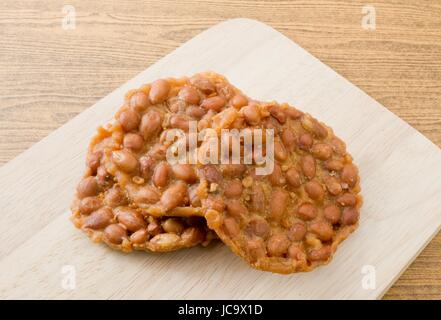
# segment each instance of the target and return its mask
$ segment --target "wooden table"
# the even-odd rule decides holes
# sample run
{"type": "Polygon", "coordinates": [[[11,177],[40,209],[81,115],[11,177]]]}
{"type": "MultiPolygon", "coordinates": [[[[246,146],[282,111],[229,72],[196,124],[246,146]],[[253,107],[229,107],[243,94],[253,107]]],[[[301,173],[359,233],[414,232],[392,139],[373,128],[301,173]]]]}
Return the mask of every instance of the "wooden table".
{"type": "MultiPolygon", "coordinates": [[[[222,1],[170,0],[133,1],[106,1],[99,4],[91,1],[77,0],[67,2],[73,7],[63,7],[66,2],[51,0],[37,2],[4,0],[0,8],[0,164],[4,164],[61,125],[175,48],[205,29],[223,20],[238,17],[253,18],[266,23],[283,33],[362,89],[425,135],[437,145],[441,146],[441,4],[437,1],[376,1],[372,3],[376,12],[376,30],[367,30],[362,27],[364,1],[251,1],[229,0],[222,1]],[[67,12],[72,13],[73,8],[76,14],[75,29],[63,28],[67,12]]],[[[386,295],[385,299],[441,299],[441,234],[438,234],[386,295]]]]}

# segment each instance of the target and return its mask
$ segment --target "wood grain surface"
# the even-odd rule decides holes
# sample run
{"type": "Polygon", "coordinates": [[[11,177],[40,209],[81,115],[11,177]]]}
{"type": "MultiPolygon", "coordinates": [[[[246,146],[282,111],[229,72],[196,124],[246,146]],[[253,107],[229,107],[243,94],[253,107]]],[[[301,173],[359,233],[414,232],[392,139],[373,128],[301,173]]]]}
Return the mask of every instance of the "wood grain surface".
{"type": "MultiPolygon", "coordinates": [[[[99,4],[91,1],[68,1],[76,9],[76,28],[72,30],[62,29],[64,1],[15,1],[5,0],[0,5],[0,164],[5,163],[114,89],[196,34],[222,20],[238,17],[246,17],[260,20],[277,29],[348,79],[441,147],[441,3],[437,1],[377,1],[370,3],[377,10],[376,30],[364,30],[361,26],[363,1],[189,1],[104,1],[99,4]]],[[[428,246],[388,292],[384,298],[424,298],[441,299],[441,237],[439,234],[428,246]]]]}

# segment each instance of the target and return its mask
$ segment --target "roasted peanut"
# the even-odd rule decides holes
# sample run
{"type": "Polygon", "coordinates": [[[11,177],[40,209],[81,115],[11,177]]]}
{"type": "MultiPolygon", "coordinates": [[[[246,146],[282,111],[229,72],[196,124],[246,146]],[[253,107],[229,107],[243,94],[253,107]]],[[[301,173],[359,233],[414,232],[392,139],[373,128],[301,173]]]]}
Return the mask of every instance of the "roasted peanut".
{"type": "Polygon", "coordinates": [[[197,88],[203,92],[203,93],[208,94],[215,92],[215,87],[208,79],[203,77],[199,75],[197,75],[190,78],[190,83],[197,88]]]}
{"type": "Polygon", "coordinates": [[[127,203],[127,200],[125,195],[121,188],[114,186],[114,187],[108,190],[105,194],[105,203],[112,208],[123,205],[127,203]]]}
{"type": "Polygon", "coordinates": [[[349,193],[345,193],[343,194],[337,198],[337,201],[340,205],[345,206],[353,206],[356,204],[357,200],[357,199],[353,194],[349,193]]]}
{"type": "Polygon", "coordinates": [[[330,194],[335,195],[337,195],[341,193],[342,192],[342,188],[340,183],[338,179],[332,176],[327,176],[329,177],[325,177],[324,180],[326,187],[330,194]]]}
{"type": "Polygon", "coordinates": [[[312,154],[317,158],[321,160],[325,160],[330,158],[332,155],[332,147],[324,143],[316,143],[318,144],[314,144],[311,149],[312,154]]]}
{"type": "Polygon", "coordinates": [[[339,155],[344,155],[346,151],[346,148],[345,143],[338,138],[337,137],[333,137],[331,140],[331,144],[335,153],[339,155]]]}
{"type": "Polygon", "coordinates": [[[248,209],[238,200],[228,200],[230,201],[226,202],[226,208],[228,213],[232,216],[239,218],[247,214],[248,213],[248,209]]]}
{"type": "Polygon", "coordinates": [[[270,182],[273,186],[281,186],[285,184],[286,180],[284,176],[280,166],[278,164],[274,164],[273,172],[268,176],[268,178],[270,182]]]}
{"type": "Polygon", "coordinates": [[[316,120],[309,115],[307,114],[303,114],[300,119],[300,121],[304,129],[312,133],[317,137],[321,139],[322,139],[326,138],[327,134],[327,129],[316,120]]]}
{"type": "Polygon", "coordinates": [[[158,187],[164,187],[167,185],[169,176],[170,168],[170,166],[165,162],[160,162],[155,168],[152,178],[153,183],[158,187]]]}
{"type": "Polygon", "coordinates": [[[315,180],[311,180],[305,184],[305,190],[309,197],[314,200],[322,200],[324,195],[324,191],[323,188],[320,183],[315,180]]]}
{"type": "Polygon", "coordinates": [[[93,176],[88,176],[90,177],[85,178],[81,181],[80,182],[77,187],[77,194],[80,199],[87,197],[93,196],[97,195],[100,189],[98,184],[96,180],[93,176]]]}
{"type": "Polygon", "coordinates": [[[310,220],[314,219],[317,215],[317,208],[313,205],[310,203],[304,203],[300,205],[297,211],[298,216],[304,220],[310,220]]]}
{"type": "Polygon", "coordinates": [[[215,195],[209,194],[205,200],[204,198],[204,206],[205,206],[210,209],[214,210],[218,212],[222,212],[225,208],[225,204],[223,199],[219,195],[215,195]]]}
{"type": "Polygon", "coordinates": [[[357,180],[357,174],[358,176],[357,168],[352,164],[346,164],[343,168],[341,173],[341,177],[342,181],[346,182],[349,186],[353,187],[356,184],[357,180]]]}
{"type": "Polygon", "coordinates": [[[224,195],[228,198],[234,198],[239,197],[242,195],[243,189],[242,182],[239,180],[232,180],[228,182],[227,182],[225,186],[225,188],[224,195]]]}
{"type": "Polygon", "coordinates": [[[325,207],[323,212],[326,219],[333,224],[335,224],[339,222],[341,214],[340,208],[336,205],[334,204],[330,204],[325,207]]]}
{"type": "Polygon", "coordinates": [[[271,115],[272,116],[278,120],[281,124],[284,124],[286,121],[286,114],[283,108],[277,105],[275,105],[268,108],[271,115]]]}
{"type": "Polygon", "coordinates": [[[154,236],[159,234],[163,231],[161,226],[158,222],[157,220],[153,220],[148,224],[147,231],[150,235],[154,236]]]}
{"type": "Polygon", "coordinates": [[[331,171],[339,171],[343,169],[343,162],[339,160],[335,159],[329,159],[331,160],[327,160],[324,165],[326,169],[330,170],[331,171]]]}
{"type": "Polygon", "coordinates": [[[198,92],[195,88],[191,87],[183,87],[179,92],[179,97],[188,103],[194,105],[199,103],[200,99],[199,93],[198,92]]]}
{"type": "Polygon", "coordinates": [[[160,103],[164,101],[167,97],[170,90],[170,85],[167,81],[163,79],[160,79],[155,81],[151,84],[151,88],[149,94],[150,102],[153,104],[160,103]]]}
{"type": "Polygon", "coordinates": [[[140,115],[135,111],[131,109],[129,109],[120,113],[118,119],[123,129],[127,132],[137,129],[140,122],[140,115]]]}
{"type": "Polygon", "coordinates": [[[294,187],[297,188],[301,185],[301,179],[300,175],[296,169],[292,167],[288,169],[285,174],[286,179],[289,184],[294,187]]]}
{"type": "Polygon", "coordinates": [[[104,238],[111,243],[116,244],[121,244],[124,238],[127,237],[127,233],[125,229],[121,226],[118,224],[111,224],[104,229],[104,238]]]}
{"type": "Polygon", "coordinates": [[[359,212],[356,208],[352,208],[348,207],[350,208],[344,208],[342,214],[341,219],[341,223],[344,225],[352,225],[358,222],[359,218],[359,212]]]}
{"type": "Polygon", "coordinates": [[[314,158],[310,155],[304,155],[301,160],[301,164],[302,170],[305,176],[310,179],[314,178],[316,173],[316,162],[314,158]]]}
{"type": "Polygon", "coordinates": [[[248,101],[248,100],[244,95],[240,94],[236,94],[231,98],[230,103],[232,106],[238,109],[242,108],[242,107],[247,105],[248,101]]]}
{"type": "Polygon", "coordinates": [[[178,206],[183,205],[185,204],[185,200],[187,195],[187,186],[184,182],[178,181],[172,185],[166,190],[164,192],[161,197],[161,203],[166,212],[167,211],[170,210],[178,206]]]}
{"type": "Polygon", "coordinates": [[[181,115],[175,115],[170,118],[170,127],[180,129],[184,131],[188,131],[189,129],[189,120],[183,116],[181,115]]]}
{"type": "Polygon", "coordinates": [[[124,136],[123,143],[124,147],[136,151],[140,151],[143,146],[143,138],[138,134],[132,133],[128,133],[124,136]]]}
{"type": "Polygon", "coordinates": [[[102,205],[102,201],[100,198],[96,197],[86,197],[81,200],[79,206],[79,211],[83,214],[89,214],[94,211],[98,210],[102,205]]]}
{"type": "Polygon", "coordinates": [[[197,106],[192,105],[186,108],[186,114],[196,119],[200,119],[201,118],[205,115],[207,111],[204,108],[197,106]]]}
{"type": "Polygon", "coordinates": [[[199,228],[195,227],[191,227],[187,228],[182,232],[181,237],[182,240],[185,244],[190,245],[202,242],[205,238],[205,232],[199,228]]]}
{"type": "Polygon", "coordinates": [[[186,109],[187,105],[188,104],[184,101],[176,97],[171,97],[171,98],[167,100],[167,105],[170,112],[174,114],[180,114],[186,109]]]}
{"type": "Polygon", "coordinates": [[[162,247],[170,247],[176,245],[181,239],[179,236],[173,233],[162,233],[153,237],[150,241],[152,244],[156,244],[162,247]]]}
{"type": "Polygon", "coordinates": [[[311,261],[326,260],[331,256],[331,247],[329,246],[323,246],[322,248],[310,250],[308,253],[308,256],[311,261]]]}
{"type": "Polygon", "coordinates": [[[328,241],[332,239],[333,234],[333,230],[331,226],[327,223],[323,221],[318,221],[312,223],[309,228],[311,232],[315,233],[320,240],[324,241],[328,241]]]}
{"type": "Polygon", "coordinates": [[[146,222],[144,220],[143,216],[134,210],[130,208],[126,207],[119,207],[116,211],[118,221],[124,225],[129,231],[134,232],[142,228],[146,228],[147,226],[146,222]]]}
{"type": "Polygon", "coordinates": [[[153,172],[153,169],[155,164],[155,160],[150,156],[141,156],[139,160],[139,165],[140,173],[143,178],[148,179],[153,172]]]}
{"type": "Polygon", "coordinates": [[[225,99],[220,96],[214,96],[205,99],[202,101],[201,106],[202,107],[208,110],[213,110],[218,112],[224,107],[226,102],[225,99]]]}
{"type": "Polygon", "coordinates": [[[276,189],[273,193],[270,200],[269,209],[270,216],[274,219],[278,220],[282,217],[285,211],[288,204],[289,196],[287,192],[281,189],[276,189]]]}
{"type": "Polygon", "coordinates": [[[260,239],[252,239],[247,241],[246,246],[248,253],[252,260],[252,261],[256,261],[266,256],[266,252],[264,242],[260,239]]]}
{"type": "Polygon", "coordinates": [[[162,223],[162,227],[165,232],[171,233],[180,234],[183,232],[184,228],[184,226],[182,222],[177,218],[169,218],[162,223]]]}
{"type": "Polygon", "coordinates": [[[113,151],[112,156],[113,161],[119,168],[128,173],[129,173],[135,170],[138,166],[138,162],[136,158],[133,154],[132,152],[127,149],[123,149],[121,150],[113,151]]]}
{"type": "Polygon", "coordinates": [[[224,164],[226,165],[221,165],[221,169],[224,176],[231,177],[235,177],[240,178],[246,170],[248,168],[243,164],[224,164]]]}
{"type": "Polygon", "coordinates": [[[216,166],[212,165],[205,165],[202,169],[202,173],[206,180],[211,183],[218,183],[222,180],[222,176],[216,166]]]}
{"type": "Polygon", "coordinates": [[[313,143],[313,139],[311,135],[307,133],[300,135],[298,141],[299,148],[303,150],[308,150],[312,147],[313,143]]]}
{"type": "Polygon", "coordinates": [[[248,226],[252,234],[253,234],[259,237],[266,238],[270,233],[270,227],[268,223],[265,219],[259,219],[257,218],[250,221],[248,226]]]}
{"type": "Polygon", "coordinates": [[[139,229],[130,236],[130,241],[135,244],[141,244],[146,242],[148,238],[148,233],[146,229],[139,229]]]}
{"type": "Polygon", "coordinates": [[[103,165],[102,165],[98,167],[96,176],[97,182],[100,187],[103,187],[107,185],[108,183],[109,175],[106,169],[103,165]]]}
{"type": "Polygon", "coordinates": [[[262,186],[259,184],[254,184],[252,188],[251,201],[251,206],[254,211],[261,212],[265,209],[265,195],[262,186]]]}
{"type": "Polygon", "coordinates": [[[238,224],[234,217],[228,217],[223,220],[224,227],[228,235],[229,234],[233,238],[238,236],[240,232],[240,229],[238,224]]]}
{"type": "Polygon", "coordinates": [[[85,228],[95,229],[100,229],[104,228],[111,223],[111,221],[113,218],[113,212],[111,208],[107,207],[103,207],[93,212],[85,219],[83,226],[85,228]]]}
{"type": "Polygon", "coordinates": [[[274,142],[274,155],[276,160],[284,162],[288,157],[288,153],[285,148],[284,145],[277,140],[275,141],[274,142]]]}
{"type": "Polygon", "coordinates": [[[295,108],[293,107],[289,107],[284,110],[284,111],[287,116],[292,119],[297,119],[301,117],[303,113],[295,108]]]}
{"type": "Polygon", "coordinates": [[[176,179],[179,179],[184,181],[188,183],[192,183],[196,181],[197,177],[195,172],[193,166],[188,164],[177,164],[172,166],[172,170],[174,175],[176,179]]]}
{"type": "Polygon", "coordinates": [[[139,130],[144,139],[147,140],[154,136],[160,131],[162,119],[160,114],[156,111],[152,110],[143,115],[143,116],[141,120],[141,123],[139,127],[139,130]]]}
{"type": "Polygon", "coordinates": [[[132,107],[135,111],[140,112],[144,111],[149,105],[148,95],[141,91],[139,91],[137,92],[131,96],[130,101],[130,107],[132,107]]]}
{"type": "Polygon", "coordinates": [[[287,150],[292,151],[294,148],[296,144],[296,136],[293,130],[292,129],[288,127],[289,128],[285,128],[282,132],[281,138],[284,145],[287,150]]]}
{"type": "Polygon", "coordinates": [[[299,245],[293,244],[288,248],[288,254],[287,254],[289,258],[299,261],[305,260],[306,259],[306,255],[299,245]]]}
{"type": "Polygon", "coordinates": [[[97,170],[100,165],[101,158],[102,156],[102,152],[100,151],[96,151],[98,152],[93,152],[88,154],[87,159],[87,166],[91,169],[93,173],[97,171],[97,170]]]}
{"type": "Polygon", "coordinates": [[[288,238],[292,241],[299,241],[303,240],[307,232],[306,227],[304,223],[296,223],[292,225],[287,234],[288,238]]]}
{"type": "Polygon", "coordinates": [[[273,235],[268,239],[267,246],[267,251],[269,256],[278,257],[283,255],[287,252],[289,247],[291,243],[286,235],[282,233],[278,233],[278,234],[273,235]]]}
{"type": "Polygon", "coordinates": [[[201,200],[199,194],[199,186],[197,185],[193,185],[188,189],[188,193],[190,204],[195,207],[200,207],[201,205],[201,200]]]}
{"type": "Polygon", "coordinates": [[[253,104],[241,108],[245,119],[248,124],[252,125],[256,125],[260,123],[261,115],[260,117],[260,112],[257,106],[253,104]]]}

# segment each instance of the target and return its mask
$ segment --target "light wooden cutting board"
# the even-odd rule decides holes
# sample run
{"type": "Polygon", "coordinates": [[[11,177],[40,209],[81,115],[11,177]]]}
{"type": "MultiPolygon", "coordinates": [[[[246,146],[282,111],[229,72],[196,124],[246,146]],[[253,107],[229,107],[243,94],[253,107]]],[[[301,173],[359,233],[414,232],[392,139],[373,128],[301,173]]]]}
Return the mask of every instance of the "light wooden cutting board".
{"type": "Polygon", "coordinates": [[[107,96],[0,169],[0,298],[231,298],[282,298],[351,298],[372,299],[380,297],[438,230],[441,224],[441,150],[373,99],[280,33],[259,22],[245,19],[235,19],[215,26],[194,38],[107,96]],[[360,227],[339,249],[332,263],[310,273],[285,276],[262,272],[250,268],[221,244],[205,248],[195,248],[168,254],[122,253],[111,250],[105,246],[92,244],[85,235],[70,225],[68,210],[76,184],[82,175],[87,144],[97,126],[108,121],[120,105],[125,91],[160,77],[189,75],[203,70],[212,70],[226,75],[232,83],[256,99],[287,101],[330,125],[346,143],[360,169],[364,199],[360,227]]]}

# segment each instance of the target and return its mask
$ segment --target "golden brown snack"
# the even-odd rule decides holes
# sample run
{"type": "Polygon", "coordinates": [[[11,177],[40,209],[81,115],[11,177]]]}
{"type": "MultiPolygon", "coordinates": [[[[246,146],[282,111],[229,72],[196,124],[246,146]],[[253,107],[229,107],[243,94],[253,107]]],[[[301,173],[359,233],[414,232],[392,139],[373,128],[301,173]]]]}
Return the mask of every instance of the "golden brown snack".
{"type": "MultiPolygon", "coordinates": [[[[338,245],[357,227],[361,202],[358,171],[343,142],[334,135],[332,130],[309,115],[287,105],[274,102],[260,102],[247,97],[220,75],[210,72],[179,79],[161,79],[131,91],[126,95],[124,104],[117,113],[115,123],[99,130],[97,137],[92,141],[87,160],[88,172],[78,188],[78,198],[97,206],[98,198],[108,206],[107,198],[119,200],[115,187],[124,195],[124,202],[112,207],[124,206],[111,210],[126,233],[113,223],[105,234],[98,218],[98,231],[91,232],[86,220],[97,210],[87,209],[82,211],[80,200],[75,201],[73,208],[75,222],[95,238],[103,239],[112,246],[125,250],[136,248],[157,251],[166,251],[207,242],[214,237],[200,220],[205,217],[209,225],[231,249],[254,267],[262,270],[283,273],[307,271],[330,261],[338,245]],[[185,134],[181,140],[188,141],[192,121],[196,121],[197,130],[211,128],[219,142],[221,129],[262,129],[263,133],[274,130],[274,170],[268,175],[256,175],[257,161],[247,164],[203,164],[199,161],[194,164],[171,164],[166,155],[171,143],[165,138],[170,129],[181,129],[185,134]],[[172,235],[158,236],[156,241],[152,234],[140,245],[135,243],[144,236],[137,234],[139,226],[162,225],[164,230],[184,238],[183,232],[197,220],[195,236],[188,241],[172,235]]],[[[240,138],[241,161],[246,155],[255,160],[258,154],[255,148],[250,155],[240,138]]],[[[196,155],[210,144],[206,139],[197,142],[196,155]]],[[[110,216],[102,208],[97,211],[104,216],[110,216]]],[[[258,151],[267,152],[264,145],[258,151]]]]}
{"type": "Polygon", "coordinates": [[[238,90],[229,84],[223,77],[213,73],[206,73],[189,78],[173,79],[160,79],[127,93],[123,104],[116,114],[114,122],[98,129],[98,133],[91,141],[86,161],[87,169],[84,177],[77,187],[77,192],[72,208],[74,224],[85,231],[93,240],[106,242],[109,246],[126,251],[133,249],[141,249],[153,251],[168,251],[200,244],[206,244],[216,237],[215,233],[208,229],[202,215],[199,197],[203,186],[199,186],[199,180],[193,165],[171,165],[166,158],[166,150],[170,144],[165,138],[166,131],[173,129],[188,131],[190,121],[199,121],[198,126],[201,130],[229,99],[232,105],[239,106],[246,103],[238,90]]]}
{"type": "MultiPolygon", "coordinates": [[[[274,129],[274,169],[270,175],[256,175],[256,164],[248,165],[222,165],[216,168],[220,173],[214,192],[208,192],[207,198],[202,200],[203,208],[209,227],[215,231],[222,241],[236,253],[257,269],[285,274],[296,272],[309,271],[330,261],[339,243],[357,228],[362,199],[359,194],[360,188],[358,170],[347,151],[344,143],[336,137],[331,129],[310,116],[284,104],[254,102],[252,111],[248,106],[241,109],[239,113],[245,117],[246,122],[254,127],[274,129]]],[[[213,189],[208,182],[208,190],[213,189]]]]}
{"type": "MultiPolygon", "coordinates": [[[[216,235],[208,229],[203,218],[188,214],[187,218],[182,216],[182,210],[192,209],[188,207],[180,207],[179,217],[174,217],[172,212],[168,215],[154,216],[150,215],[130,198],[128,190],[136,186],[143,187],[139,180],[133,179],[137,183],[132,183],[123,187],[113,175],[106,170],[105,165],[107,160],[106,156],[120,149],[120,145],[115,142],[114,135],[120,132],[120,125],[109,125],[104,128],[99,128],[97,134],[93,139],[89,148],[86,174],[77,187],[77,192],[71,207],[72,213],[71,219],[76,227],[80,228],[95,242],[104,242],[112,248],[128,252],[134,249],[157,252],[165,252],[194,246],[200,244],[207,245],[216,235]]],[[[147,199],[158,196],[153,189],[149,190],[139,191],[136,199],[142,204],[147,199]]]]}

